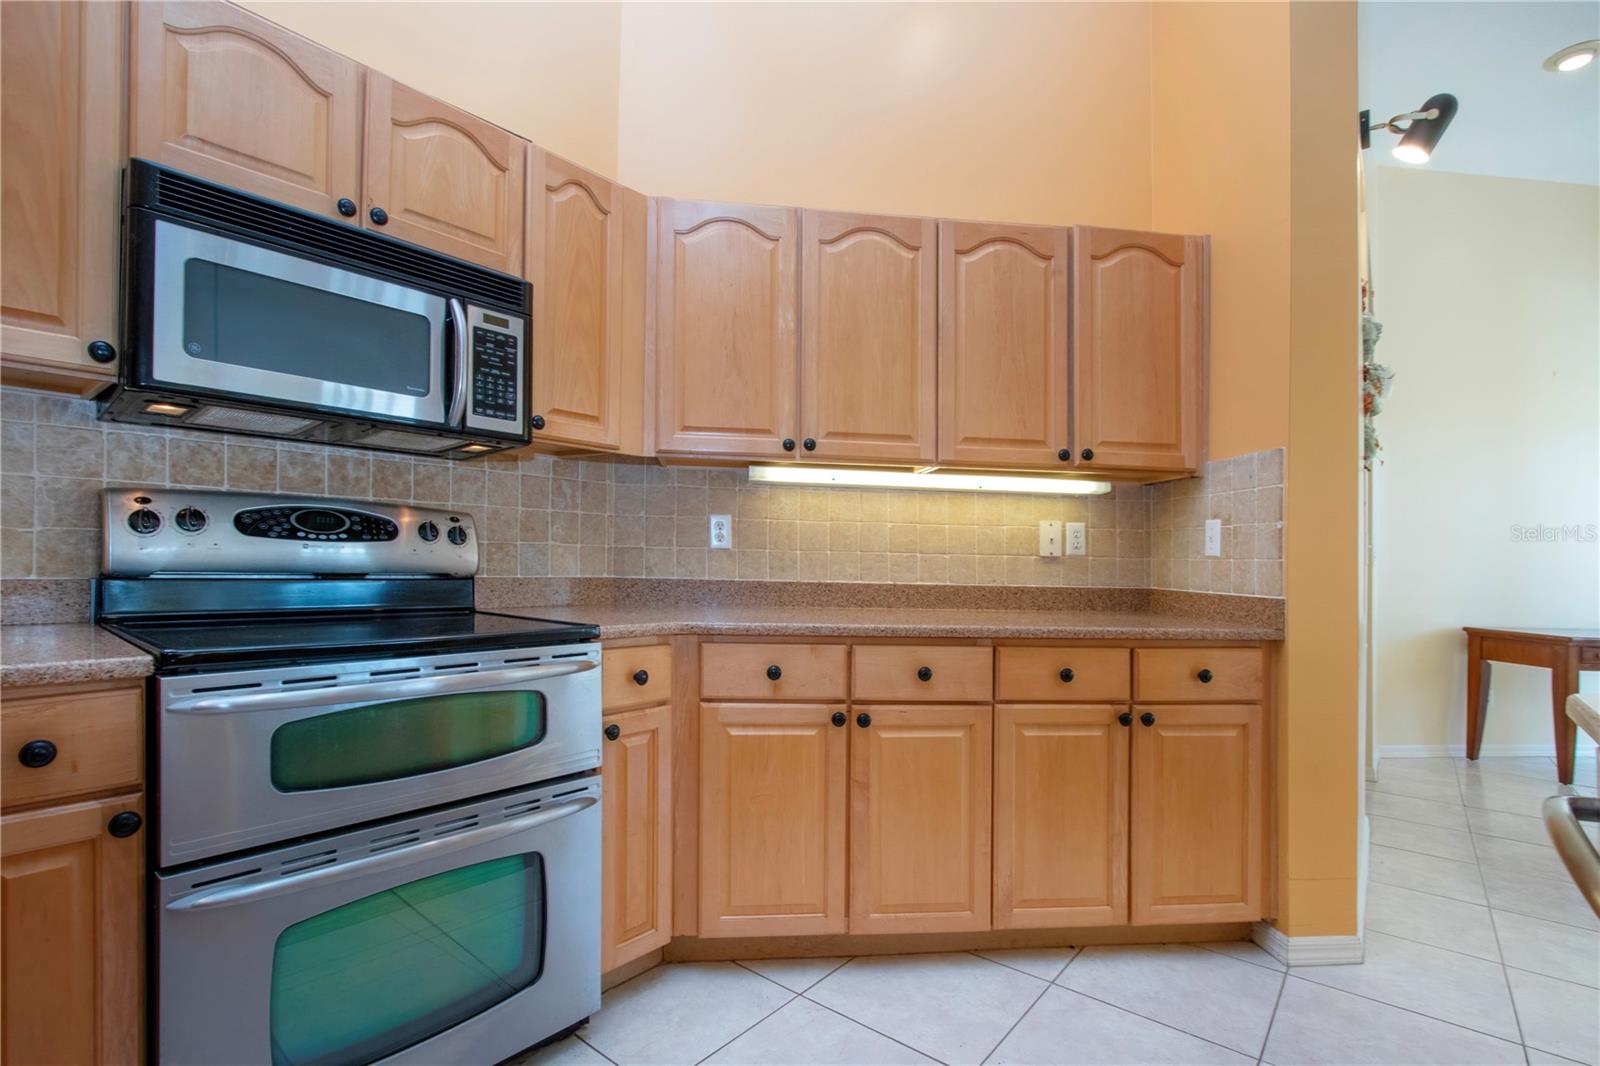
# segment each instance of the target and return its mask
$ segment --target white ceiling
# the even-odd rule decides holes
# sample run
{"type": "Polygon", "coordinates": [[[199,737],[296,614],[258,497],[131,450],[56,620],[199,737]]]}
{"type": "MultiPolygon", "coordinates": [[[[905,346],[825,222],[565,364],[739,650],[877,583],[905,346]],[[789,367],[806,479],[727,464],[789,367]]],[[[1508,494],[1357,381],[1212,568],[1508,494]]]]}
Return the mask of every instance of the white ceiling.
{"type": "MultiPolygon", "coordinates": [[[[1414,2],[1410,0],[1363,0],[1359,7],[1360,99],[1375,123],[1416,108],[1435,92],[1451,92],[1459,98],[1459,112],[1426,167],[1475,174],[1600,185],[1600,61],[1572,74],[1544,72],[1542,61],[1558,49],[1582,40],[1600,38],[1600,2],[1533,0],[1414,2]]],[[[1381,130],[1375,136],[1367,165],[1402,166],[1389,154],[1396,138],[1381,130]]]]}

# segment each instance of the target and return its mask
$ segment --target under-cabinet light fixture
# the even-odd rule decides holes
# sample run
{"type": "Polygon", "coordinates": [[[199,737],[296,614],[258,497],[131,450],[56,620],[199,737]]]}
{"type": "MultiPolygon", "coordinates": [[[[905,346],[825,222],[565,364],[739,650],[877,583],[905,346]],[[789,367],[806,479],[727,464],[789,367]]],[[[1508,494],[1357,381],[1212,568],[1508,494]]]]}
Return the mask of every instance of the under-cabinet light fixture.
{"type": "Polygon", "coordinates": [[[192,406],[162,401],[154,401],[145,403],[144,409],[145,413],[173,417],[183,416],[193,410],[192,406]]]}
{"type": "Polygon", "coordinates": [[[758,483],[800,485],[923,490],[998,492],[1063,495],[1098,495],[1108,493],[1111,487],[1108,482],[1045,476],[881,470],[841,467],[757,465],[749,468],[750,481],[758,483]]]}

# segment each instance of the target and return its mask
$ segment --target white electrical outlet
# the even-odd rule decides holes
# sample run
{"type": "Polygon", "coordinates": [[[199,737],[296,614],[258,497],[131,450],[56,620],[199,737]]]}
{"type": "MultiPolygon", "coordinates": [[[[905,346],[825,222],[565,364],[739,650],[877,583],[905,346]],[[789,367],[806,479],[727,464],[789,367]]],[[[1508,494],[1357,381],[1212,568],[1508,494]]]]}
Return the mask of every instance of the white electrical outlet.
{"type": "Polygon", "coordinates": [[[1084,522],[1066,522],[1065,527],[1065,550],[1067,555],[1082,556],[1086,554],[1086,527],[1084,522]]]}
{"type": "Polygon", "coordinates": [[[1039,524],[1039,557],[1058,557],[1062,555],[1062,522],[1053,520],[1041,520],[1039,524]]]}
{"type": "Polygon", "coordinates": [[[731,549],[733,538],[730,515],[709,515],[709,548],[714,549],[731,549]]]}
{"type": "Polygon", "coordinates": [[[1204,532],[1204,555],[1212,557],[1219,557],[1222,553],[1222,529],[1220,519],[1209,519],[1205,521],[1204,532]]]}

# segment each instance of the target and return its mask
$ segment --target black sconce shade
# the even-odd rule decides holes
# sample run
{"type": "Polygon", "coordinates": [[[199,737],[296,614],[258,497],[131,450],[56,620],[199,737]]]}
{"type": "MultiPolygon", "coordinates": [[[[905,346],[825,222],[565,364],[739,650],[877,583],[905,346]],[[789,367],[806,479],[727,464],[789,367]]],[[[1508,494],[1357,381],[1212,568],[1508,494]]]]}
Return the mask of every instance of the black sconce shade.
{"type": "Polygon", "coordinates": [[[1456,114],[1458,102],[1453,94],[1441,93],[1430,97],[1418,110],[1419,114],[1437,110],[1437,118],[1416,118],[1411,121],[1393,151],[1395,156],[1405,162],[1416,163],[1426,162],[1456,114]]]}

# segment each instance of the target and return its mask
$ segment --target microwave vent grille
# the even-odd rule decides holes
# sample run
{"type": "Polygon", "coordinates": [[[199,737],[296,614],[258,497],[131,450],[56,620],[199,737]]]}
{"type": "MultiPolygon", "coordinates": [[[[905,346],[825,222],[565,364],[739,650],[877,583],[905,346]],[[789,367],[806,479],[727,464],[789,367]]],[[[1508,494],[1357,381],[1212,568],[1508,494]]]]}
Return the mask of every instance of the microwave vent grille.
{"type": "Polygon", "coordinates": [[[278,414],[217,406],[206,406],[184,419],[183,424],[219,430],[231,430],[239,432],[288,436],[300,434],[318,424],[317,420],[278,414]]]}
{"type": "Polygon", "coordinates": [[[522,311],[527,307],[525,281],[370,233],[348,224],[339,223],[251,197],[172,171],[152,167],[156,174],[156,200],[163,207],[324,253],[343,262],[410,279],[473,302],[522,311]]]}

